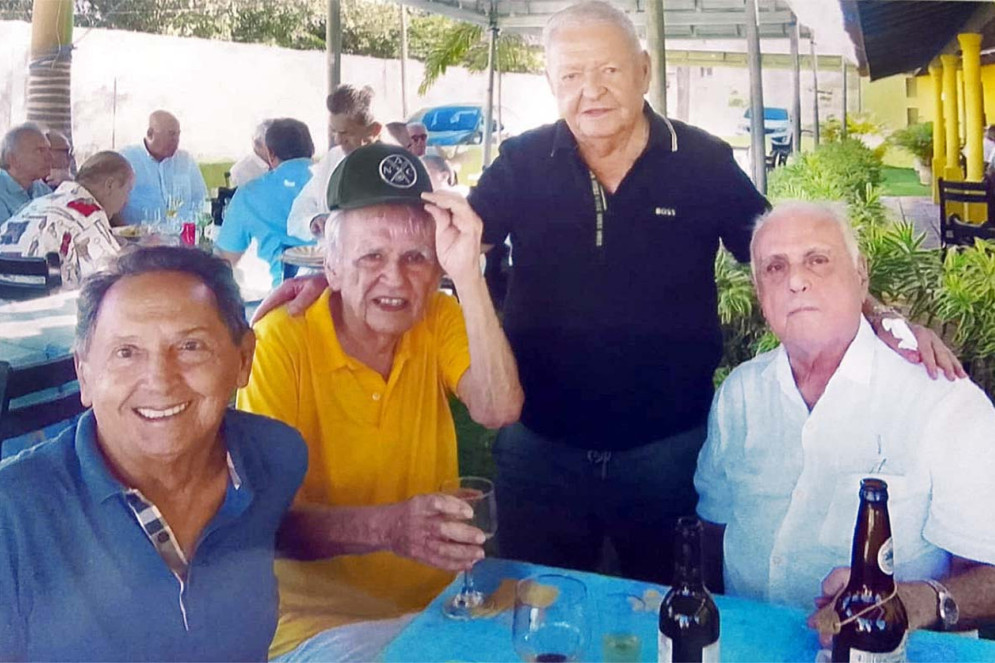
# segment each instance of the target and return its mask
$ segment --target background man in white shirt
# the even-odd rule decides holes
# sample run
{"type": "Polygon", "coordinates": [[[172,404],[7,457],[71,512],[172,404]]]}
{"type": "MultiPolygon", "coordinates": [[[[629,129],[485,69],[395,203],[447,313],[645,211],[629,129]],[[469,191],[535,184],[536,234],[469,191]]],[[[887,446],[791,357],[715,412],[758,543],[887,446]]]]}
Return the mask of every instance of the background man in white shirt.
{"type": "Polygon", "coordinates": [[[816,606],[825,606],[847,581],[849,560],[861,477],[878,476],[889,484],[896,580],[912,627],[970,628],[995,614],[995,523],[989,510],[995,501],[995,407],[970,380],[931,380],[921,368],[904,360],[877,339],[861,313],[868,282],[866,266],[848,222],[821,205],[794,203],[777,207],[759,222],[750,247],[754,277],[764,316],[783,345],[736,368],[716,394],[709,419],[708,438],[700,456],[694,482],[700,497],[697,512],[707,521],[709,576],[722,577],[728,593],[806,607],[822,591],[816,606]],[[925,579],[939,579],[960,607],[960,623],[940,623],[939,594],[925,579]]]}
{"type": "Polygon", "coordinates": [[[312,177],[295,200],[288,218],[288,233],[301,239],[310,240],[322,235],[324,222],[328,215],[327,191],[332,172],[341,160],[360,146],[376,141],[379,137],[382,125],[374,119],[372,111],[373,89],[368,86],[360,88],[347,83],[337,87],[327,98],[326,104],[330,114],[329,125],[335,144],[318,163],[312,166],[312,177]]]}

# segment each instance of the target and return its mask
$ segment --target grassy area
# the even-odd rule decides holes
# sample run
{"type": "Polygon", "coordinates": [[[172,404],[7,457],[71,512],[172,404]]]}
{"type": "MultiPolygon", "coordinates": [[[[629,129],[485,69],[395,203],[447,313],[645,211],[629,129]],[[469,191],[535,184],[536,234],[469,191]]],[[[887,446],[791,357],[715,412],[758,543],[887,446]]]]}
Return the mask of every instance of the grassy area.
{"type": "Polygon", "coordinates": [[[915,170],[910,168],[900,168],[889,166],[882,166],[882,194],[888,196],[931,196],[930,188],[922,185],[915,170]]]}
{"type": "Polygon", "coordinates": [[[226,186],[226,181],[223,173],[229,171],[234,162],[232,161],[222,161],[224,162],[206,163],[202,163],[198,164],[205,181],[208,190],[214,189],[219,187],[226,186]]]}
{"type": "Polygon", "coordinates": [[[458,399],[453,398],[450,402],[455,424],[458,445],[459,470],[461,475],[479,476],[489,478],[494,476],[494,466],[491,454],[491,447],[498,431],[489,430],[477,424],[471,419],[465,406],[458,399]]]}

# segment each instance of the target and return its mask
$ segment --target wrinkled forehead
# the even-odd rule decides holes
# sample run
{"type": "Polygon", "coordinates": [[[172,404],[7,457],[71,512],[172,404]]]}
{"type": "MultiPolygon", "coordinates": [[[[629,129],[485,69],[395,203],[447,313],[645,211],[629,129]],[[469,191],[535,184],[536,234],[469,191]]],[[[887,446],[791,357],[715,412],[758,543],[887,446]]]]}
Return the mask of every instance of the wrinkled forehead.
{"type": "Polygon", "coordinates": [[[761,262],[767,258],[776,255],[803,255],[812,251],[827,250],[846,254],[846,247],[840,226],[831,218],[812,214],[786,215],[772,218],[759,229],[755,244],[755,259],[761,262]]]}
{"type": "Polygon", "coordinates": [[[434,220],[421,206],[388,204],[346,211],[342,224],[341,235],[343,247],[361,247],[368,248],[372,246],[402,250],[413,249],[422,249],[435,253],[434,220]]]}
{"type": "Polygon", "coordinates": [[[42,132],[30,131],[22,135],[14,148],[19,151],[29,152],[33,151],[42,146],[49,146],[49,141],[42,132]]]}

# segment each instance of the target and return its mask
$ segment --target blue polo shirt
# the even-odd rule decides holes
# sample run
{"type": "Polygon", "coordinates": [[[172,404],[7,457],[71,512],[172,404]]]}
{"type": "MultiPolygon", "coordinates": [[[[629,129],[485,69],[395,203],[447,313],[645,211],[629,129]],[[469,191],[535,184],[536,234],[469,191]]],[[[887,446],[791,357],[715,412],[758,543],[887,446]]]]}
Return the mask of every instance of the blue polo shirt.
{"type": "Polygon", "coordinates": [[[30,201],[53,192],[42,180],[34,180],[26,191],[5,169],[0,169],[0,223],[4,222],[15,214],[30,201]]]}
{"type": "Polygon", "coordinates": [[[500,156],[484,172],[468,201],[484,222],[483,244],[500,244],[510,234],[513,247],[513,266],[504,307],[503,326],[515,355],[526,398],[521,421],[544,437],[585,449],[625,450],[705,424],[713,393],[712,376],[723,352],[713,263],[721,241],[741,262],[749,259],[749,240],[756,217],[767,209],[767,202],[736,163],[729,145],[692,126],[660,117],[645,105],[650,131],[647,145],[613,194],[600,186],[581,157],[576,140],[563,120],[502,142],[500,156]]]}
{"type": "Polygon", "coordinates": [[[151,542],[126,501],[124,486],[112,476],[97,445],[94,414],[90,411],[62,435],[0,463],[0,660],[264,660],[277,623],[278,594],[273,568],[275,533],[301,482],[307,465],[307,450],[298,432],[275,420],[231,410],[226,413],[222,429],[234,470],[240,479],[238,488],[230,480],[224,501],[203,532],[188,567],[184,589],[151,542]]]}
{"type": "Polygon", "coordinates": [[[277,285],[283,281],[283,264],[280,259],[282,254],[287,248],[313,243],[292,236],[288,233],[287,221],[294,200],[311,177],[311,160],[306,157],[283,162],[275,169],[239,187],[226,209],[223,224],[215,243],[218,248],[225,251],[241,253],[248,249],[253,238],[257,240],[259,258],[269,263],[273,286],[277,285]]]}

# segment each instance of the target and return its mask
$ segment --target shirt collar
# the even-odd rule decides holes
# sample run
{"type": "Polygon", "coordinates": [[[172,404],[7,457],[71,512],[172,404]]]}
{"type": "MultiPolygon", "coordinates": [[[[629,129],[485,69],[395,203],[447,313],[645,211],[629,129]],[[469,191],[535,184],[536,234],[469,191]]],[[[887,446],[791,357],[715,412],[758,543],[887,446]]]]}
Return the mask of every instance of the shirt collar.
{"type": "Polygon", "coordinates": [[[39,179],[32,182],[27,190],[22,187],[9,173],[6,169],[0,169],[0,183],[4,189],[12,193],[18,193],[23,196],[31,198],[35,188],[40,181],[39,179]]]}
{"type": "MultiPolygon", "coordinates": [[[[666,118],[654,112],[649,103],[644,101],[643,114],[648,118],[650,131],[646,151],[653,149],[661,149],[666,152],[676,152],[678,148],[677,136],[672,123],[666,118]]],[[[550,156],[554,155],[557,151],[568,149],[577,150],[577,141],[565,121],[561,119],[555,125],[553,144],[550,156]]]]}
{"type": "MultiPolygon", "coordinates": [[[[80,464],[82,478],[88,492],[95,501],[100,502],[124,493],[129,489],[111,474],[106,461],[97,443],[95,416],[91,408],[81,416],[76,428],[75,447],[80,464]]],[[[240,448],[236,445],[227,444],[226,459],[230,485],[239,492],[243,486],[244,464],[240,448]]],[[[232,413],[227,410],[222,426],[222,433],[229,427],[228,422],[232,413]]]]}
{"type": "MultiPolygon", "coordinates": [[[[830,381],[845,379],[853,383],[866,386],[870,384],[876,339],[874,332],[865,318],[861,316],[857,332],[847,349],[840,363],[830,381]]],[[[782,344],[778,347],[775,359],[764,371],[764,378],[776,378],[784,394],[804,405],[792,372],[787,352],[782,344]]]]}

